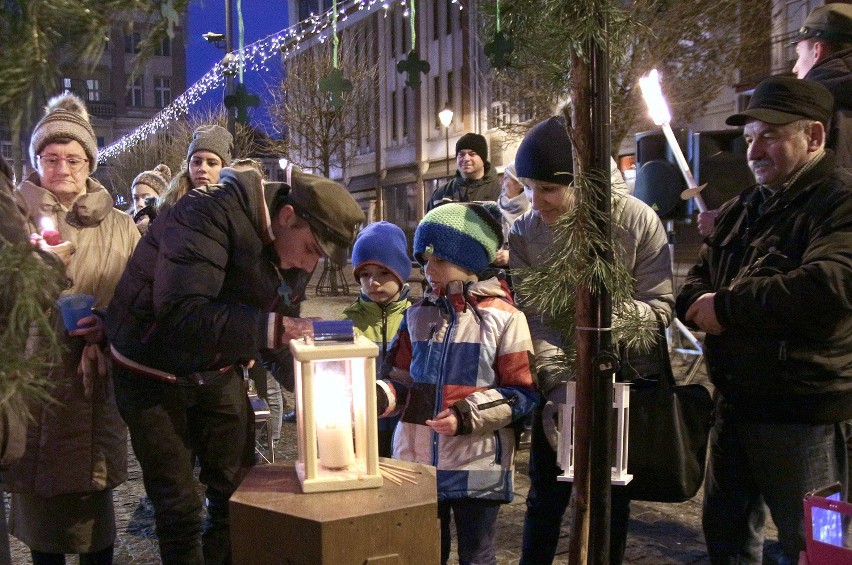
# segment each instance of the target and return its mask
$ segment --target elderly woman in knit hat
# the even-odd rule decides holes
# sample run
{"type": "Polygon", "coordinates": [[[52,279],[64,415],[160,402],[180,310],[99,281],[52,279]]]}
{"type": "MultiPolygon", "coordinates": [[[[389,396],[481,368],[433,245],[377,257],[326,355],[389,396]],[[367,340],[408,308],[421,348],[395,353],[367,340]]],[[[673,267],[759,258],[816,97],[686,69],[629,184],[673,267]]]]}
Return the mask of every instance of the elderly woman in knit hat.
{"type": "Polygon", "coordinates": [[[153,170],[141,172],[134,180],[131,186],[132,207],[127,212],[133,218],[142,236],[147,232],[148,225],[156,216],[156,205],[160,195],[164,193],[171,179],[171,170],[166,164],[159,164],[153,170]]]}
{"type": "MultiPolygon", "coordinates": [[[[12,492],[10,532],[30,547],[34,564],[65,562],[63,553],[81,554],[81,562],[92,564],[111,564],[115,531],[112,489],[127,478],[126,429],[116,407],[113,389],[103,351],[106,344],[101,320],[96,314],[83,317],[76,329],[66,330],[59,316],[55,314],[57,333],[62,339],[65,353],[44,377],[54,385],[50,392],[56,402],[33,405],[25,455],[4,472],[8,492],[12,492]]],[[[95,309],[105,308],[141,235],[128,215],[114,208],[111,194],[90,175],[97,168],[97,142],[83,101],[69,93],[52,98],[41,121],[33,129],[29,153],[34,172],[16,189],[25,204],[30,231],[41,233],[46,222],[51,224],[51,240],[60,239],[70,243],[74,251],[67,260],[68,294],[92,294],[95,309]]]]}
{"type": "Polygon", "coordinates": [[[233,147],[233,136],[223,127],[216,125],[202,125],[195,129],[187,154],[186,165],[172,181],[167,190],[160,197],[160,210],[170,207],[191,189],[219,182],[219,175],[222,168],[228,166],[232,159],[233,147]]]}
{"type": "Polygon", "coordinates": [[[508,235],[514,221],[529,209],[530,202],[523,185],[518,178],[514,162],[506,165],[501,182],[501,192],[498,200],[505,245],[496,253],[494,264],[501,267],[507,267],[509,262],[508,235]]]}

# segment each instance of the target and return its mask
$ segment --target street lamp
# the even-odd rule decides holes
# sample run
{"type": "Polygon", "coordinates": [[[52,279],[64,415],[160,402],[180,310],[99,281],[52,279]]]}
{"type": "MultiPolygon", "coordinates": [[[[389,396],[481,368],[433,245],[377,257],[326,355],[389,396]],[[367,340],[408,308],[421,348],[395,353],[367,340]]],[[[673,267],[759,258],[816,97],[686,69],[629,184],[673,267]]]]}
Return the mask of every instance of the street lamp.
{"type": "Polygon", "coordinates": [[[225,48],[225,34],[209,31],[209,32],[202,34],[202,38],[206,41],[213,44],[217,48],[225,48]]]}
{"type": "Polygon", "coordinates": [[[454,113],[449,106],[448,102],[442,111],[439,112],[438,116],[440,122],[445,129],[446,133],[446,149],[447,171],[447,176],[450,177],[450,172],[449,157],[450,153],[449,148],[449,127],[453,119],[454,113]]]}

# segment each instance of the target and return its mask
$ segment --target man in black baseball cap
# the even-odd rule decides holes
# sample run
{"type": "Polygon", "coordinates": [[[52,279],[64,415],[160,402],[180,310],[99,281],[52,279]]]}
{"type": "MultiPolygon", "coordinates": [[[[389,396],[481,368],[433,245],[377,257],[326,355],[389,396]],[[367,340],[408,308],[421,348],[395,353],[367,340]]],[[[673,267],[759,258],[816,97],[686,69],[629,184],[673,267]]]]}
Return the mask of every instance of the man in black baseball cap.
{"type": "Polygon", "coordinates": [[[827,87],[834,94],[835,102],[831,126],[825,147],[835,150],[838,166],[852,167],[852,4],[831,3],[814,9],[807,18],[792,40],[796,47],[797,59],[792,71],[799,78],[816,81],[827,87]]]}
{"type": "Polygon", "coordinates": [[[713,232],[704,240],[699,263],[690,270],[675,303],[678,318],[706,333],[704,348],[709,374],[718,395],[717,418],[711,431],[702,527],[712,563],[761,563],[763,548],[763,527],[768,509],[778,529],[778,540],[785,562],[795,563],[805,546],[802,498],[815,486],[841,482],[846,497],[847,460],[845,446],[852,427],[852,375],[849,368],[852,339],[852,174],[835,166],[833,153],[824,149],[826,127],[832,108],[832,95],[819,83],[787,77],[771,77],[758,84],[747,110],[727,118],[728,125],[743,125],[749,165],[758,183],[721,206],[713,232]]]}

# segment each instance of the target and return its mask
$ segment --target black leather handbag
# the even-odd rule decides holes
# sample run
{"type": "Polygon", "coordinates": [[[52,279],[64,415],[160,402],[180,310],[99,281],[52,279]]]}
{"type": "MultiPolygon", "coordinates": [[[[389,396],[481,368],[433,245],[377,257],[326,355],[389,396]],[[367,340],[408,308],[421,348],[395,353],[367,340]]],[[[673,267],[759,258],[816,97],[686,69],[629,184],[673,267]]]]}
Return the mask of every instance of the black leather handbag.
{"type": "Polygon", "coordinates": [[[701,487],[704,476],[709,432],[713,422],[714,403],[707,388],[700,384],[675,384],[664,331],[661,326],[658,338],[662,370],[660,375],[646,376],[631,382],[630,395],[628,473],[633,474],[633,479],[625,488],[629,490],[632,499],[659,502],[683,502],[693,497],[701,487]]]}

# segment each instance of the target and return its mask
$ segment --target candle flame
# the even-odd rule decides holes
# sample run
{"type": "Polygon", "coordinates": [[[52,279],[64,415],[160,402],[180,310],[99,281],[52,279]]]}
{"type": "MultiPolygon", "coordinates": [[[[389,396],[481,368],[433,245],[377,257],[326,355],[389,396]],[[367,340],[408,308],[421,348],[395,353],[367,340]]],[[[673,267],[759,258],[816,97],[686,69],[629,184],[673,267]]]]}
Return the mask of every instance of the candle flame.
{"type": "Polygon", "coordinates": [[[662,92],[659,75],[657,69],[652,69],[649,74],[641,78],[639,82],[643,97],[648,107],[650,116],[656,125],[662,125],[671,121],[671,115],[662,92]]]}
{"type": "Polygon", "coordinates": [[[56,226],[53,220],[49,216],[45,216],[40,219],[40,224],[42,232],[47,231],[56,231],[56,226]]]}

